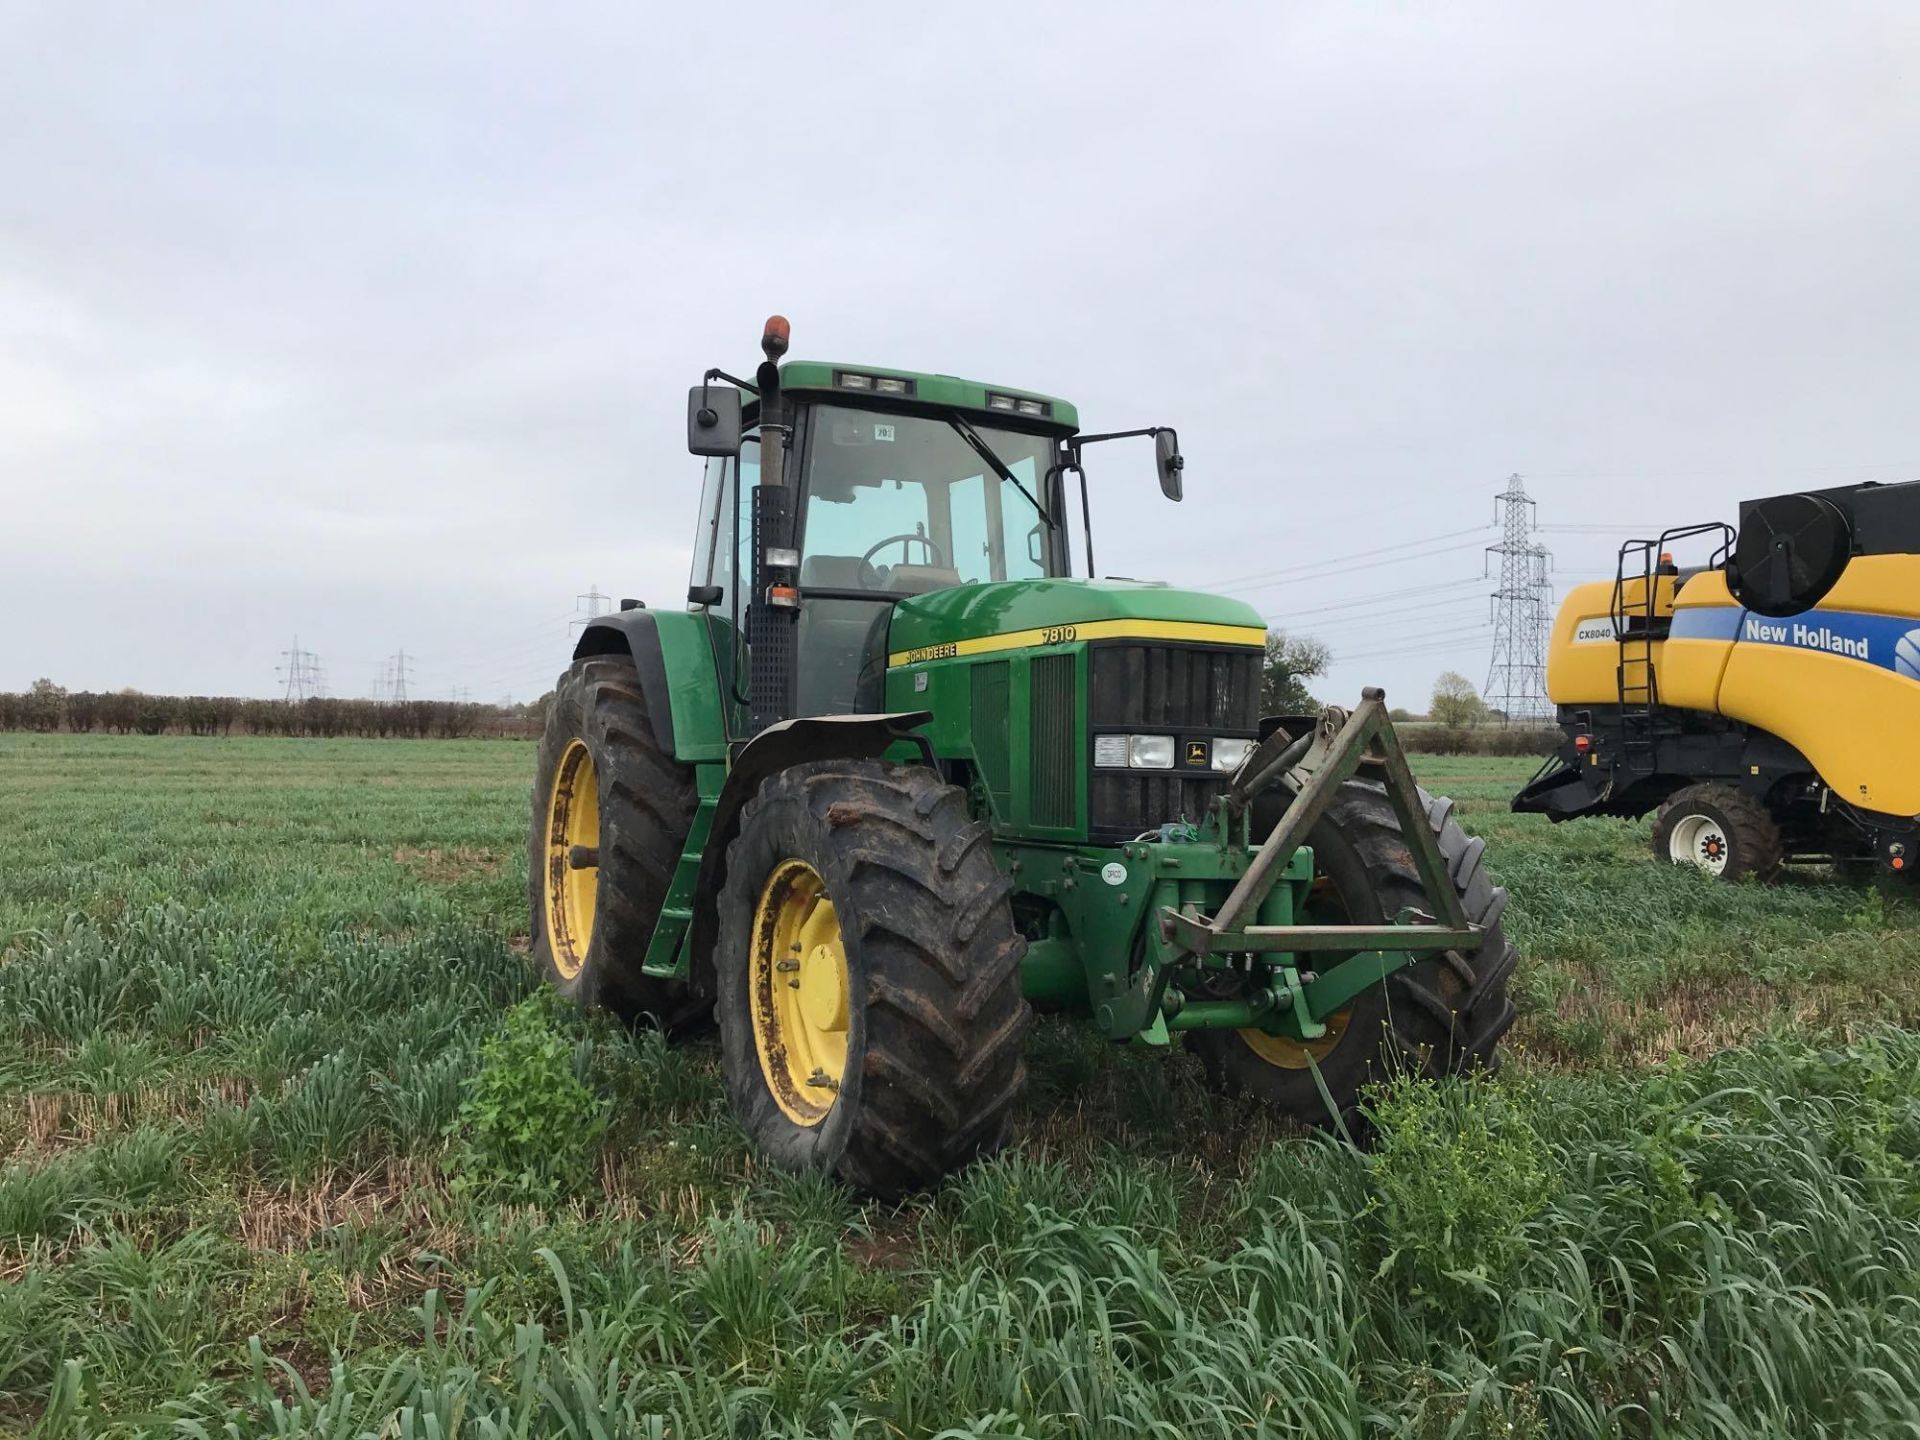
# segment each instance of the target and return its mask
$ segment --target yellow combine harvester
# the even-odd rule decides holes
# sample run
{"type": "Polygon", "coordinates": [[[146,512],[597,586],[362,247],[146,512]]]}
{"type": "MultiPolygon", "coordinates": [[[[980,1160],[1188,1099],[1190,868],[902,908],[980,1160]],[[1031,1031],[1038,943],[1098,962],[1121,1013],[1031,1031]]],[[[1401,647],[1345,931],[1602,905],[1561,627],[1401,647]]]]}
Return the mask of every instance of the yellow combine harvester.
{"type": "Polygon", "coordinates": [[[1556,617],[1546,683],[1567,740],[1513,801],[1513,809],[1561,820],[1594,815],[1633,818],[1658,810],[1652,838],[1657,856],[1730,878],[1771,875],[1785,862],[1831,861],[1838,867],[1883,867],[1911,876],[1920,860],[1920,481],[1896,485],[1868,484],[1743,503],[1738,531],[1723,524],[1689,526],[1622,546],[1616,579],[1575,587],[1556,617]],[[1694,570],[1673,565],[1672,546],[1703,537],[1718,545],[1709,564],[1694,570]]]}

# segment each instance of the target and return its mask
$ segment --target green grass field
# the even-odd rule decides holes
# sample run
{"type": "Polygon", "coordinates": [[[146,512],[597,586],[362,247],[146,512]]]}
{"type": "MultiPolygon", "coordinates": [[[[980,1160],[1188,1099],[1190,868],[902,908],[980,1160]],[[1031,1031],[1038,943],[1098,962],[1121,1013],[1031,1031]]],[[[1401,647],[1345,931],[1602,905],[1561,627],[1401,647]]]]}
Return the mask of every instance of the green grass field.
{"type": "Polygon", "coordinates": [[[913,1204],[863,1207],[827,1183],[770,1172],[747,1153],[725,1109],[711,1041],[678,1048],[546,1005],[523,954],[528,747],[510,742],[211,740],[2,735],[0,760],[0,1434],[216,1436],[1135,1436],[1920,1435],[1920,906],[1912,890],[1845,888],[1812,874],[1772,888],[1728,887],[1652,864],[1643,826],[1549,826],[1504,808],[1530,761],[1424,758],[1423,780],[1456,796],[1512,897],[1524,1014],[1498,1081],[1384,1094],[1376,1150],[1281,1134],[1259,1113],[1209,1096],[1189,1060],[1113,1049],[1060,1022],[1041,1025],[1016,1146],[913,1204]]]}

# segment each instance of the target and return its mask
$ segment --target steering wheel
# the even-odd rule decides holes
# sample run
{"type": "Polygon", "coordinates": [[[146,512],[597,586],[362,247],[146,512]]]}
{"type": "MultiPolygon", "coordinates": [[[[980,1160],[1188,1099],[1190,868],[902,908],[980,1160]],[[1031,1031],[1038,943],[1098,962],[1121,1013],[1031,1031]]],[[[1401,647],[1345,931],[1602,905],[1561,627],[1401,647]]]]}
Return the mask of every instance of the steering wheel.
{"type": "Polygon", "coordinates": [[[929,567],[945,567],[947,563],[944,553],[926,536],[915,533],[901,533],[885,537],[871,545],[861,556],[861,564],[864,569],[872,569],[875,555],[886,546],[895,543],[901,543],[903,547],[902,564],[906,563],[906,546],[917,543],[926,548],[929,567]]]}

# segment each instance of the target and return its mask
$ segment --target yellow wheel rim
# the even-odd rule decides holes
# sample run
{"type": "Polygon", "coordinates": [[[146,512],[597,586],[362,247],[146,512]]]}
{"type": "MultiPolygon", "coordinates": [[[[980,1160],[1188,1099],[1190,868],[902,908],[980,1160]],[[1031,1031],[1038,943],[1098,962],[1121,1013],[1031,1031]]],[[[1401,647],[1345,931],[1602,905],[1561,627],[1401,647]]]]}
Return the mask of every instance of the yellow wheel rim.
{"type": "Polygon", "coordinates": [[[569,981],[581,972],[591,942],[597,899],[600,834],[596,768],[584,742],[575,738],[562,755],[549,798],[546,837],[547,902],[545,920],[549,949],[556,971],[569,981]]]}
{"type": "MultiPolygon", "coordinates": [[[[1339,1044],[1350,1022],[1352,1010],[1350,1005],[1327,1017],[1324,1022],[1326,1033],[1318,1039],[1303,1042],[1254,1028],[1240,1029],[1237,1034],[1249,1048],[1266,1063],[1289,1070],[1306,1070],[1310,1059],[1316,1064],[1325,1060],[1339,1044]]],[[[1333,890],[1330,880],[1325,875],[1314,878],[1307,910],[1309,918],[1336,924],[1350,919],[1350,915],[1333,890]]]]}
{"type": "Polygon", "coordinates": [[[1290,1070],[1303,1070],[1307,1068],[1309,1055],[1316,1064],[1324,1060],[1337,1047],[1347,1028],[1351,1015],[1351,1007],[1346,1007],[1327,1017],[1325,1035],[1315,1040],[1303,1042],[1287,1037],[1273,1035],[1255,1028],[1240,1029],[1236,1032],[1246,1045],[1266,1063],[1290,1070]]]}
{"type": "Polygon", "coordinates": [[[845,1070],[850,1009],[847,961],[838,918],[822,877],[808,863],[792,858],[776,866],[764,885],[754,920],[748,981],[756,1051],[769,1090],[783,1114],[798,1126],[816,1126],[831,1112],[845,1070]]]}

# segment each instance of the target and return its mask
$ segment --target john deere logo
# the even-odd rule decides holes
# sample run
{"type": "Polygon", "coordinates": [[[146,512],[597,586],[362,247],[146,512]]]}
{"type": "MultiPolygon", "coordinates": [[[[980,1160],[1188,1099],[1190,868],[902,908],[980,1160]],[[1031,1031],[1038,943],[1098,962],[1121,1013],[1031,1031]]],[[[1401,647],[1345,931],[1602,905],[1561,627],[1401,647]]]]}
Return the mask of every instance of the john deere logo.
{"type": "Polygon", "coordinates": [[[1185,761],[1188,766],[1204,766],[1208,764],[1209,757],[1208,744],[1203,740],[1186,742],[1185,761]]]}

